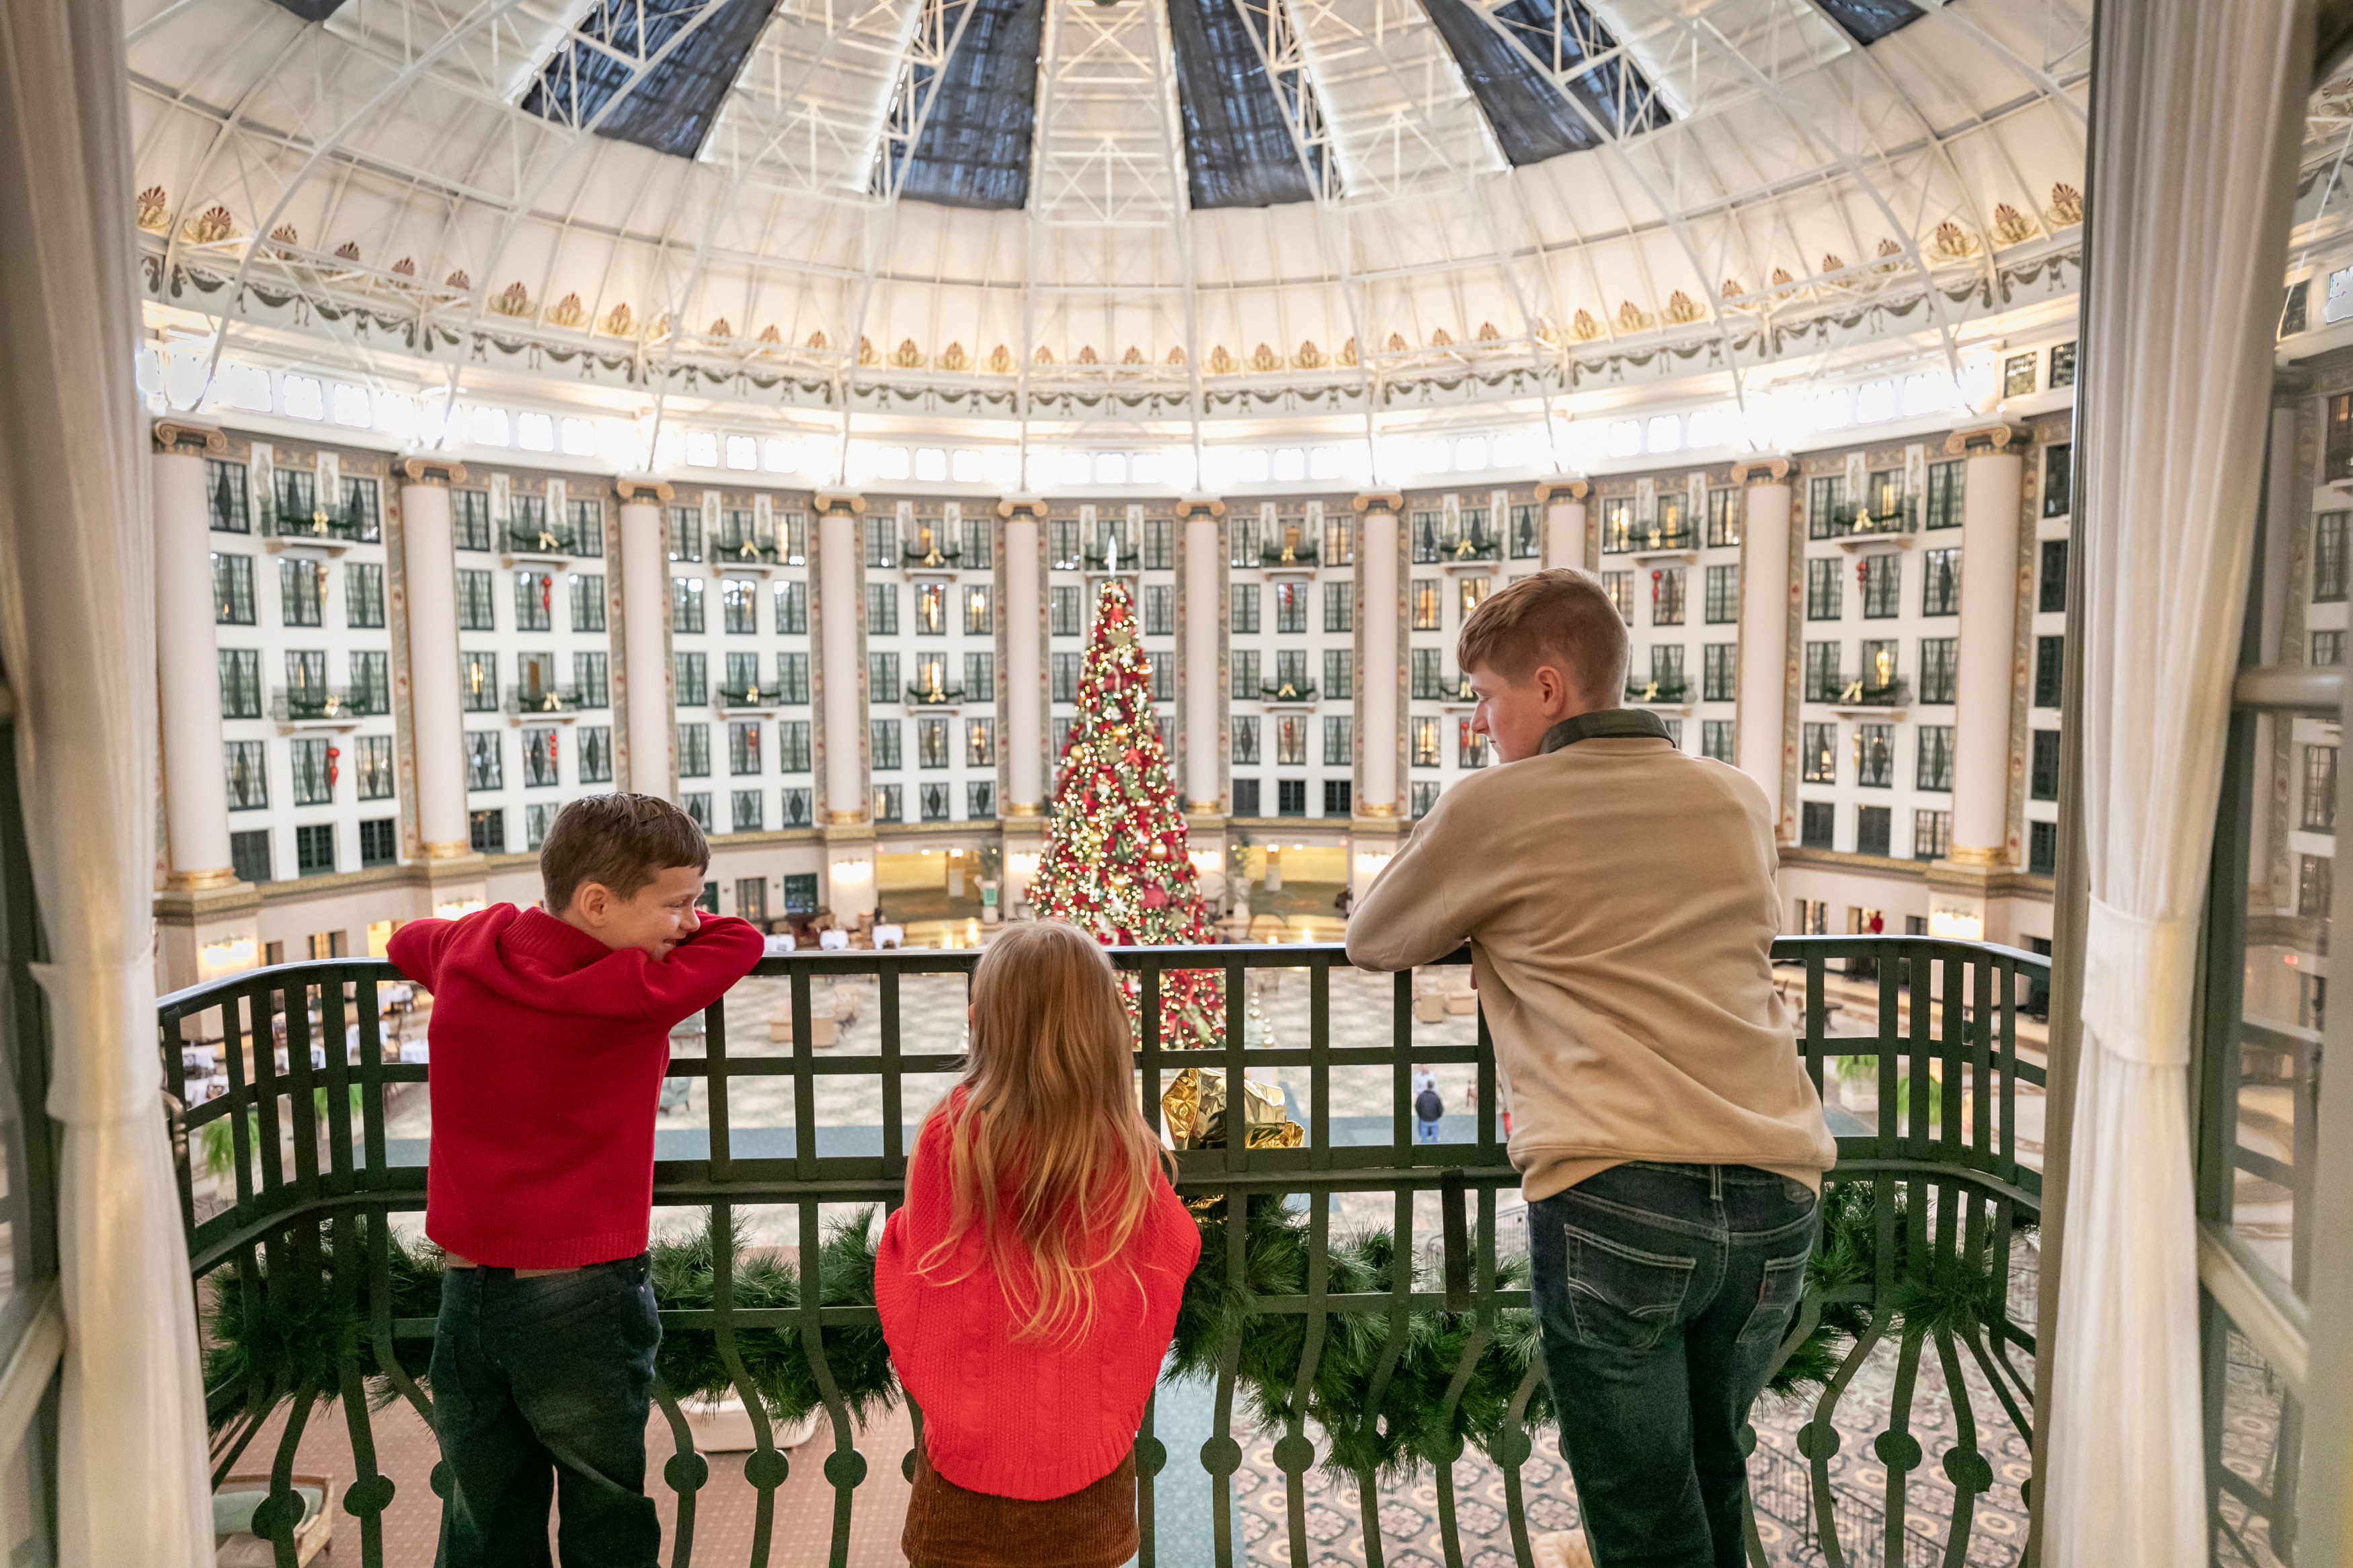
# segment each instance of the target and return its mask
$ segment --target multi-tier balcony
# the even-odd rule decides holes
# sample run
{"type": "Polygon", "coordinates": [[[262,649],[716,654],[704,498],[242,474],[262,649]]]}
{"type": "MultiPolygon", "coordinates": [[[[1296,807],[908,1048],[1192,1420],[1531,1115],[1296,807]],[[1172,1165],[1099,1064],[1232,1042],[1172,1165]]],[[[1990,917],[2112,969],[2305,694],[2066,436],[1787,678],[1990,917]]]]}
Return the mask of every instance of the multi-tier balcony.
{"type": "MultiPolygon", "coordinates": [[[[1415,982],[1357,974],[1336,944],[1112,950],[1145,996],[1134,1061],[1140,1107],[1176,1143],[1176,1184],[1204,1233],[1195,1288],[1219,1310],[1189,1316],[1136,1441],[1143,1563],[1251,1560],[1236,1511],[1244,1494],[1295,1563],[1335,1531],[1362,1538],[1368,1561],[1549,1563],[1568,1493],[1527,1289],[1527,1236],[1493,1049],[1475,1016],[1417,1016],[1415,982]],[[1179,1049],[1158,1004],[1166,975],[1208,970],[1224,991],[1206,1049],[1179,1049]],[[1201,1069],[1277,1088],[1233,1136],[1193,1122],[1201,1069]],[[1436,1144],[1419,1143],[1408,1111],[1417,1065],[1445,1074],[1451,1100],[1436,1144]],[[1278,1037],[1220,1026],[1287,993],[1302,1022],[1278,1037]]],[[[1823,1190],[1824,1237],[1754,1426],[1747,1467],[1753,1533],[1784,1561],[1868,1563],[2009,1561],[2023,1533],[2035,1382],[2032,1232],[2042,1203],[2037,1152],[2040,1031],[2025,1016],[2048,961],[1978,943],[1869,937],[1780,939],[1773,949],[1838,1148],[1823,1190]]],[[[958,1072],[969,951],[805,952],[766,960],[675,1047],[667,1078],[688,1089],[657,1137],[654,1290],[665,1326],[651,1480],[670,1563],[761,1562],[795,1539],[842,1564],[858,1539],[894,1540],[916,1433],[881,1344],[872,1287],[873,1227],[902,1194],[916,1121],[958,1072]],[[814,1020],[850,1016],[820,1062],[814,1020]]],[[[283,1561],[332,1530],[338,1560],[383,1568],[392,1537],[432,1539],[432,1390],[423,1382],[443,1262],[415,1231],[425,1196],[424,1029],[392,1002],[400,977],[382,960],[332,960],[254,971],[163,998],[158,1019],[181,1205],[206,1339],[215,1469],[269,1494],[251,1522],[283,1561]]]]}

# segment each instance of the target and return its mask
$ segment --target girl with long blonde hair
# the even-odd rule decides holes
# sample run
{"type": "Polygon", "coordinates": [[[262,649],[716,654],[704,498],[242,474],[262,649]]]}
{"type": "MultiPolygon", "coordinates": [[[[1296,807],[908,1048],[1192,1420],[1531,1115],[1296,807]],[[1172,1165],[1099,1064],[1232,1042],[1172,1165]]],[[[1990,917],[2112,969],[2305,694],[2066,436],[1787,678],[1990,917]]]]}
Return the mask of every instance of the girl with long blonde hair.
{"type": "Polygon", "coordinates": [[[877,1261],[876,1299],[896,1370],[925,1417],[902,1547],[914,1568],[1116,1568],[1138,1550],[1133,1441],[1169,1342],[1184,1283],[1199,1254],[1199,1233],[1171,1186],[1169,1157],[1138,1111],[1129,1028],[1109,957],[1091,937],[1058,921],[1011,925],[994,939],[973,975],[967,1071],[925,1120],[909,1168],[905,1203],[887,1222],[877,1261]]]}

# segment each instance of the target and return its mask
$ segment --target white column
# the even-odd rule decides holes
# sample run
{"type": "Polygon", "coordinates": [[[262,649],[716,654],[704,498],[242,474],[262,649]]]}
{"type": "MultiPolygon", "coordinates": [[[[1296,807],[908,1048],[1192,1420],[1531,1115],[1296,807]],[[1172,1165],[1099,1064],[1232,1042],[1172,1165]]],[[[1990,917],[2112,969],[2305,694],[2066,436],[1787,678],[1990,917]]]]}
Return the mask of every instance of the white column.
{"type": "MultiPolygon", "coordinates": [[[[1792,496],[1786,459],[1752,465],[1772,481],[1746,486],[1743,499],[1743,579],[1737,679],[1736,764],[1764,789],[1778,828],[1784,814],[1785,730],[1789,653],[1788,633],[1788,605],[1796,590],[1789,562],[1792,496]]],[[[1753,466],[1743,462],[1733,467],[1734,482],[1745,485],[1753,466]]]]}
{"type": "Polygon", "coordinates": [[[858,519],[848,500],[821,497],[818,524],[818,586],[815,595],[821,625],[822,698],[826,731],[825,773],[828,824],[845,826],[869,821],[863,760],[865,705],[861,698],[864,676],[859,623],[862,604],[861,540],[858,519]]]}
{"type": "Polygon", "coordinates": [[[1547,568],[1592,569],[1588,555],[1588,521],[1587,497],[1589,487],[1584,479],[1565,481],[1550,481],[1537,485],[1537,494],[1545,508],[1544,565],[1547,568]]]}
{"type": "Polygon", "coordinates": [[[670,485],[625,480],[619,482],[620,566],[624,616],[621,684],[627,699],[628,787],[633,792],[675,800],[674,749],[675,732],[667,634],[670,588],[663,509],[673,494],[670,485]]]}
{"type": "Polygon", "coordinates": [[[1399,795],[1397,764],[1399,731],[1398,687],[1403,657],[1400,652],[1398,512],[1400,498],[1383,493],[1356,498],[1363,510],[1358,542],[1362,585],[1358,615],[1361,639],[1360,697],[1361,773],[1356,816],[1371,817],[1395,817],[1399,795]]]}
{"type": "MultiPolygon", "coordinates": [[[[1183,668],[1186,695],[1185,807],[1197,816],[1221,816],[1223,806],[1219,764],[1225,709],[1219,667],[1221,631],[1219,606],[1224,569],[1218,517],[1222,503],[1180,502],[1180,513],[1190,510],[1184,521],[1186,584],[1183,668]]],[[[1030,681],[1030,705],[1035,710],[1035,679],[1030,681]]],[[[1018,629],[1023,623],[1016,621],[1008,629],[1018,629]]]]}
{"type": "Polygon", "coordinates": [[[231,866],[206,490],[206,456],[226,452],[226,442],[216,430],[166,420],[154,426],[154,545],[159,691],[166,814],[167,887],[182,892],[228,885],[237,879],[231,866]]]}
{"type": "Polygon", "coordinates": [[[449,486],[465,479],[463,466],[433,458],[410,458],[403,465],[402,507],[404,580],[406,603],[411,712],[419,833],[427,859],[449,859],[472,853],[467,816],[454,568],[454,535],[449,486]]]}
{"type": "MultiPolygon", "coordinates": [[[[1042,816],[1044,731],[1040,689],[1043,629],[1040,605],[1040,541],[1038,511],[1017,503],[1008,519],[1005,540],[1005,600],[1006,733],[1008,773],[1006,816],[1042,816]]],[[[1208,798],[1215,799],[1214,784],[1208,798]]]]}
{"type": "Polygon", "coordinates": [[[1965,470],[1951,858],[1968,864],[1996,865],[2008,862],[2008,791],[2012,700],[2016,679],[2015,637],[2019,594],[2018,557],[2022,491],[2022,457],[2010,446],[2016,438],[2010,426],[1955,434],[1947,438],[1947,452],[1968,454],[1965,470]]]}

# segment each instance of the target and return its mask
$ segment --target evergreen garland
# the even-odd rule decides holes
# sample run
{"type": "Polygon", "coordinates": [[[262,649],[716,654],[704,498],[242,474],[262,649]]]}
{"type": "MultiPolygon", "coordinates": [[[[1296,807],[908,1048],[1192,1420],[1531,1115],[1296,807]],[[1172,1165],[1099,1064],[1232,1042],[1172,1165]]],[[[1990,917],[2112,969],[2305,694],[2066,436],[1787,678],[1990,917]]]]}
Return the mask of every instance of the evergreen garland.
{"type": "MultiPolygon", "coordinates": [[[[1450,1461],[1466,1443],[1497,1458],[1504,1449],[1510,1403],[1542,1352],[1533,1311],[1502,1308],[1451,1412],[1444,1401],[1478,1326],[1472,1314],[1414,1310],[1377,1406],[1370,1396],[1389,1350],[1391,1319],[1386,1310],[1327,1314],[1303,1414],[1327,1436],[1326,1470],[1398,1479],[1450,1461]]],[[[316,1258],[315,1286],[272,1292],[266,1268],[257,1268],[251,1313],[237,1261],[211,1279],[206,1386],[235,1389],[211,1415],[216,1432],[311,1390],[322,1405],[337,1399],[343,1359],[375,1369],[370,1277],[363,1260],[349,1305],[341,1305],[331,1223],[311,1222],[278,1233],[278,1256],[316,1258]]],[[[1176,1379],[1215,1379],[1223,1344],[1237,1338],[1236,1396],[1263,1431],[1287,1428],[1311,1320],[1303,1313],[1258,1314],[1259,1298],[1304,1295],[1309,1275],[1310,1215],[1268,1196],[1250,1203],[1240,1285],[1228,1278],[1228,1226],[1221,1207],[1199,1219],[1203,1249],[1180,1301],[1168,1373],[1176,1379]]],[[[1982,1256],[1934,1247],[1915,1259],[1901,1189],[1894,1197],[1892,1329],[1970,1334],[1981,1326],[2000,1283],[1982,1256]]],[[[1814,1297],[1869,1284],[1878,1268],[1875,1198],[1868,1183],[1825,1184],[1823,1235],[1809,1269],[1814,1297]]],[[[798,1327],[740,1327],[731,1334],[744,1380],[777,1421],[797,1421],[823,1405],[798,1327]]],[[[838,1392],[860,1423],[900,1395],[880,1324],[826,1326],[820,1336],[838,1392]]],[[[1873,1317],[1868,1302],[1824,1300],[1817,1324],[1772,1378],[1767,1393],[1788,1395],[1824,1384],[1873,1317]]],[[[819,1248],[823,1306],[855,1306],[872,1302],[877,1227],[871,1208],[832,1223],[819,1248]]],[[[712,1328],[666,1328],[657,1363],[662,1384],[675,1397],[726,1397],[740,1389],[712,1328]]],[[[710,1230],[688,1238],[654,1242],[650,1282],[664,1310],[714,1310],[717,1253],[710,1230]]],[[[1377,1228],[1330,1239],[1324,1284],[1326,1295],[1388,1293],[1400,1263],[1391,1232],[1377,1228]]],[[[800,1308],[800,1281],[789,1255],[748,1247],[738,1220],[733,1242],[732,1306],[740,1310],[800,1308]]],[[[392,1318],[436,1316],[442,1269],[439,1252],[386,1236],[392,1318]]],[[[425,1381],[431,1341],[414,1336],[393,1342],[404,1372],[425,1381]]],[[[1555,1418],[1549,1386],[1540,1375],[1522,1415],[1522,1428],[1534,1431],[1555,1418]]],[[[1497,1287],[1525,1288],[1525,1259],[1498,1258],[1497,1287]]],[[[379,1370],[366,1379],[375,1407],[396,1397],[392,1380],[379,1370]]]]}

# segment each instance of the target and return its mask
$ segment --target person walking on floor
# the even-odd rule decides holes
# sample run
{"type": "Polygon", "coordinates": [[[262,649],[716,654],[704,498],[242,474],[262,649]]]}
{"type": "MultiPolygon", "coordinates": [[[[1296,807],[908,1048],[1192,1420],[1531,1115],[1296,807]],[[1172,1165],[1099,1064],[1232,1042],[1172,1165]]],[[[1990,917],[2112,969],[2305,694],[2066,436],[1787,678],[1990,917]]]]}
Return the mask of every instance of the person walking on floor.
{"type": "Polygon", "coordinates": [[[1138,1110],[1131,1036],[1110,959],[1092,939],[1060,921],[1010,925],[992,942],[973,974],[967,1072],[924,1121],[908,1171],[905,1203],[886,1222],[875,1268],[876,1301],[894,1368],[924,1417],[901,1548],[913,1568],[1118,1568],[1140,1549],[1134,1441],[1171,1339],[1181,1294],[1200,1250],[1199,1230],[1172,1188],[1173,1162],[1138,1110]]]}
{"type": "Polygon", "coordinates": [[[1600,1568],[1740,1568],[1746,1471],[1739,1434],[1789,1331],[1818,1229],[1820,1180],[1837,1152],[1768,965],[1779,918],[1773,816],[1762,791],[1736,768],[1680,752],[1655,714],[1619,707],[1630,657],[1625,624],[1599,582],[1582,572],[1556,568],[1514,581],[1484,601],[1461,626],[1457,658],[1478,699],[1472,722],[1504,763],[1454,783],[1356,905],[1346,946],[1356,966],[1391,972],[1435,961],[1467,942],[1513,1110],[1508,1148],[1528,1201],[1532,1286],[1546,1364],[1593,1562],[1600,1568]]]}
{"type": "Polygon", "coordinates": [[[1443,1102],[1432,1080],[1424,1084],[1415,1097],[1414,1110],[1417,1122],[1418,1142],[1422,1144],[1435,1144],[1438,1141],[1440,1120],[1444,1113],[1443,1102]]]}

